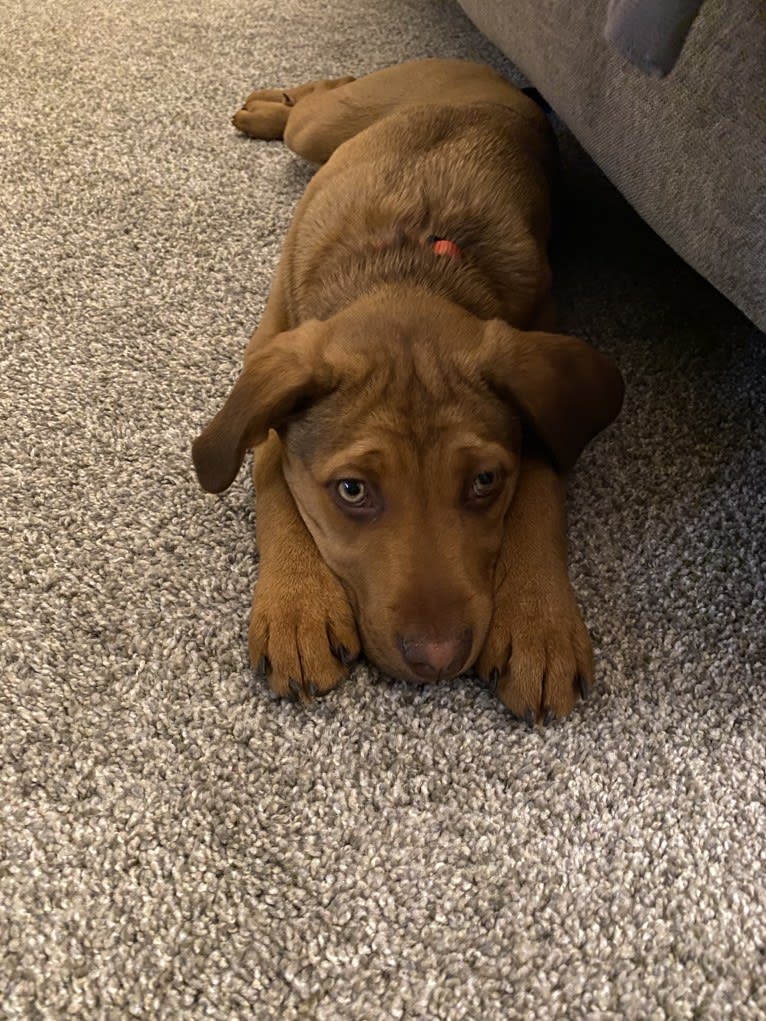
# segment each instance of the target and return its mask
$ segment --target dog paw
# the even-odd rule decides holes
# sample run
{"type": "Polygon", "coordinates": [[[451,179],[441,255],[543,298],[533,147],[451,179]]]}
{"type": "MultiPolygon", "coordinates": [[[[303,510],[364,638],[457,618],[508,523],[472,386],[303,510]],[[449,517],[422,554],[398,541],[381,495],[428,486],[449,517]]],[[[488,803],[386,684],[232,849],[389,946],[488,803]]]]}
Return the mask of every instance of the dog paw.
{"type": "Polygon", "coordinates": [[[270,141],[282,139],[287,120],[288,108],[272,102],[257,102],[239,110],[232,116],[232,123],[237,130],[252,138],[270,141]]]}
{"type": "Polygon", "coordinates": [[[302,577],[297,586],[284,580],[272,581],[262,577],[256,587],[250,620],[248,640],[251,659],[257,670],[265,676],[272,691],[281,696],[308,701],[328,693],[349,673],[350,666],[361,652],[354,616],[344,591],[334,575],[327,568],[325,577],[302,577]]]}
{"type": "Polygon", "coordinates": [[[593,655],[591,641],[571,589],[568,583],[528,596],[499,595],[490,630],[477,664],[477,672],[494,687],[501,701],[515,716],[532,726],[538,721],[546,725],[570,712],[578,700],[589,695],[593,679],[593,655]]]}
{"type": "Polygon", "coordinates": [[[354,81],[353,77],[347,76],[339,79],[310,82],[293,88],[281,89],[261,89],[251,92],[246,98],[241,108],[232,116],[232,122],[237,129],[250,137],[263,140],[277,140],[282,138],[290,111],[300,100],[313,93],[329,91],[354,81]]]}

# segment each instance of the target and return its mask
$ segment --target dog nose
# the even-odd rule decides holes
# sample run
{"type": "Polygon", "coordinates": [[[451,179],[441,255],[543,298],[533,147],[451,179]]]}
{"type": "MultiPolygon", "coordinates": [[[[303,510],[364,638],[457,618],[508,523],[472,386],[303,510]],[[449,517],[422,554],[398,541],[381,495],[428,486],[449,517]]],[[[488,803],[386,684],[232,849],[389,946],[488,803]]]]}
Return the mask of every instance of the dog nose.
{"type": "Polygon", "coordinates": [[[472,645],[472,631],[468,629],[458,637],[440,638],[430,638],[406,636],[398,636],[398,644],[405,663],[418,676],[428,681],[457,675],[466,664],[472,645]]]}

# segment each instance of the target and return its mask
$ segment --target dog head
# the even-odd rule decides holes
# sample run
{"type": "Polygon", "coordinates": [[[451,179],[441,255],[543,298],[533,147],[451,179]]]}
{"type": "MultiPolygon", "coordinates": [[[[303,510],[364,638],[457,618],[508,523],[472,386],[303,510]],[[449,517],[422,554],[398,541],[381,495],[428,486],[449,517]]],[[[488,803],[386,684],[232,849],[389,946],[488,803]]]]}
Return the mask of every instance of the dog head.
{"type": "Polygon", "coordinates": [[[492,614],[496,563],[519,472],[523,434],[532,431],[562,472],[570,468],[587,442],[616,416],[622,399],[622,378],[612,363],[580,340],[551,334],[522,332],[501,321],[482,321],[443,299],[419,292],[367,296],[325,322],[311,321],[265,342],[248,360],[225,405],[194,443],[193,458],[200,482],[207,491],[220,492],[232,484],[246,452],[276,430],[282,443],[284,475],[299,511],[324,560],[343,583],[354,608],[365,652],[372,661],[394,676],[419,681],[455,676],[472,666],[482,648],[492,614]]]}

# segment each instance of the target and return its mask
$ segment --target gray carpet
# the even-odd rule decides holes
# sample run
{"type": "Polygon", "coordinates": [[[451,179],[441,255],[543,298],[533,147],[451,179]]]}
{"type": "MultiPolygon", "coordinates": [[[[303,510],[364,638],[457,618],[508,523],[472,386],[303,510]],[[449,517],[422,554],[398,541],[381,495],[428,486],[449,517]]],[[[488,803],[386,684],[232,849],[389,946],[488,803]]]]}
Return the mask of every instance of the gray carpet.
{"type": "Polygon", "coordinates": [[[361,667],[334,695],[309,709],[273,699],[247,668],[245,630],[255,563],[250,485],[244,475],[223,499],[202,494],[190,468],[189,443],[235,377],[240,352],[263,307],[281,238],[310,171],[280,147],[237,138],[227,118],[251,86],[375,68],[406,58],[439,54],[502,61],[451,4],[437,0],[285,0],[96,3],[91,0],[7,0],[0,15],[2,300],[1,455],[2,797],[0,831],[0,1011],[3,1018],[158,1018],[503,1021],[526,1018],[763,1018],[766,1014],[766,712],[764,705],[765,339],[645,228],[566,136],[563,141],[566,212],[556,254],[562,322],[618,357],[629,385],[624,415],[586,454],[572,482],[572,571],[596,644],[600,682],[592,699],[566,722],[534,733],[517,724],[475,679],[418,691],[361,667]]]}

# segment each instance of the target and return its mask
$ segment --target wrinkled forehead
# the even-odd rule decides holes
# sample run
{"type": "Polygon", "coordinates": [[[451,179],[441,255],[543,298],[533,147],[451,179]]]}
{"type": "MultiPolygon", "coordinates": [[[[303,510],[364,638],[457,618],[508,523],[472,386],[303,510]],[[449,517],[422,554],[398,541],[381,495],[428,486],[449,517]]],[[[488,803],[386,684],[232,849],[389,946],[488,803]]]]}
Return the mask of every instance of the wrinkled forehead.
{"type": "Polygon", "coordinates": [[[290,450],[308,465],[328,464],[340,456],[356,462],[395,459],[423,462],[461,452],[478,453],[483,446],[497,445],[511,452],[517,451],[520,444],[520,424],[514,409],[489,390],[471,385],[456,374],[438,386],[433,378],[424,381],[416,372],[403,381],[383,372],[370,372],[363,380],[347,381],[335,391],[307,409],[290,425],[287,439],[290,450]]]}

